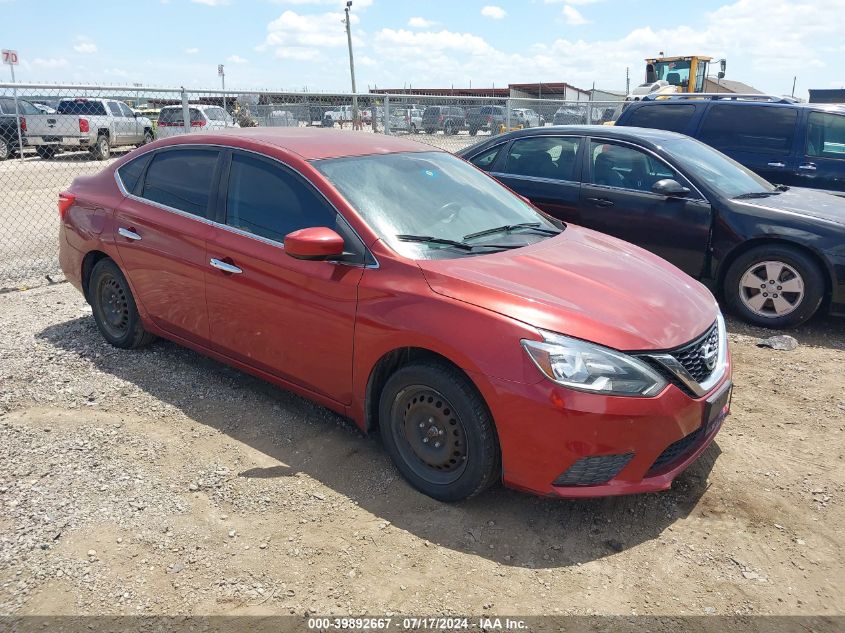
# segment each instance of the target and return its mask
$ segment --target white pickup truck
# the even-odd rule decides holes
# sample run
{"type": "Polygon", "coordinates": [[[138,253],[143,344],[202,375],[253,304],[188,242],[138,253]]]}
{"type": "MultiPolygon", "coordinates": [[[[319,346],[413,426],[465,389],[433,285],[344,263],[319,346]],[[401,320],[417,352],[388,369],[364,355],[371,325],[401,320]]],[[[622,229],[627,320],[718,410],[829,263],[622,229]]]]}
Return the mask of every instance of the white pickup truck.
{"type": "Polygon", "coordinates": [[[125,103],[109,99],[87,98],[72,98],[59,101],[55,114],[27,116],[27,140],[29,146],[34,146],[41,159],[48,159],[65,149],[73,150],[88,149],[97,160],[109,159],[112,147],[140,145],[150,142],[154,139],[152,122],[146,117],[137,115],[125,103]]]}

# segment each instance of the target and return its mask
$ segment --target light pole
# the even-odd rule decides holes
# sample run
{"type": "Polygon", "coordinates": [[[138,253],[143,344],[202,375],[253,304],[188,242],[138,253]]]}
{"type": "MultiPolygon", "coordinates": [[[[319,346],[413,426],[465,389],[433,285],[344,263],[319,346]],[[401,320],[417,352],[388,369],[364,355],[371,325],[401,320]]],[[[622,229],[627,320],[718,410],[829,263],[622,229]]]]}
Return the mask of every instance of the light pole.
{"type": "Polygon", "coordinates": [[[349,58],[351,81],[353,95],[352,102],[352,108],[353,128],[356,124],[358,119],[357,94],[355,79],[354,64],[351,35],[350,16],[350,11],[352,4],[352,0],[347,0],[345,8],[345,25],[348,43],[349,58]]]}
{"type": "Polygon", "coordinates": [[[229,114],[226,109],[225,79],[224,65],[222,64],[218,64],[218,74],[221,78],[221,86],[223,98],[224,120],[224,126],[228,126],[228,119],[225,117],[229,114]]]}

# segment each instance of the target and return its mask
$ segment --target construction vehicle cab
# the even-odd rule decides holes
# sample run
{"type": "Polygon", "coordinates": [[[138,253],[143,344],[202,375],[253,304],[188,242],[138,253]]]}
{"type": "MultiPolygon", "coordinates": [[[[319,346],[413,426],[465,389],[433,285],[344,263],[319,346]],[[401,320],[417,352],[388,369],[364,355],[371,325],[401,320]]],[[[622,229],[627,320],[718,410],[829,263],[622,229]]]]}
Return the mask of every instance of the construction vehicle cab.
{"type": "Polygon", "coordinates": [[[646,59],[646,83],[653,83],[660,81],[665,81],[671,86],[675,87],[674,92],[684,92],[688,93],[703,92],[705,79],[707,75],[708,65],[712,58],[703,56],[679,56],[675,57],[663,57],[646,59]]]}

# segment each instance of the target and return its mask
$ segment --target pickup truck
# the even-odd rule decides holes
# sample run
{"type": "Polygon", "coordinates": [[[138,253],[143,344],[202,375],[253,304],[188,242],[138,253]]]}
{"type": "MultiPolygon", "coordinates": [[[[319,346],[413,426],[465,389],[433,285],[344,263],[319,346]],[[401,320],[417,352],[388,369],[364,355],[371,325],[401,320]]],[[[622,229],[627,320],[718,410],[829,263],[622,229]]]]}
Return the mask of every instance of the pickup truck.
{"type": "Polygon", "coordinates": [[[48,159],[65,149],[72,150],[88,149],[97,161],[109,158],[112,148],[121,146],[140,145],[150,142],[154,139],[153,126],[149,118],[136,114],[124,103],[116,100],[91,98],[72,98],[59,101],[56,114],[45,114],[27,117],[27,138],[29,146],[34,146],[41,159],[48,159]]]}

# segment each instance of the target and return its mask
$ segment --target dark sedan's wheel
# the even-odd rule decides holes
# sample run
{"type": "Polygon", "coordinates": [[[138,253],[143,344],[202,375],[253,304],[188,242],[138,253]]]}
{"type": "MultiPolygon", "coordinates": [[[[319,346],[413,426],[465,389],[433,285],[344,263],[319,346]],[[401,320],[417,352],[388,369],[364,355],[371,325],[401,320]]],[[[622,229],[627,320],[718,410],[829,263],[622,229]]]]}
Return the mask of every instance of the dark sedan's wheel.
{"type": "Polygon", "coordinates": [[[133,295],[125,278],[118,266],[110,259],[102,259],[93,268],[88,286],[88,296],[91,303],[94,319],[103,337],[111,344],[119,348],[130,349],[145,346],[154,340],[155,336],[147,332],[143,327],[133,295]]]}
{"type": "Polygon", "coordinates": [[[815,261],[806,253],[794,247],[775,245],[766,245],[751,250],[741,255],[732,263],[725,277],[725,298],[733,310],[745,320],[753,324],[771,328],[787,328],[797,326],[812,317],[818,309],[824,296],[825,283],[823,275],[815,261]]]}
{"type": "Polygon", "coordinates": [[[382,440],[395,465],[414,488],[440,501],[457,501],[477,495],[498,480],[500,473],[500,452],[492,420],[486,406],[474,387],[461,372],[445,364],[427,363],[401,367],[387,382],[380,397],[379,420],[382,440]]]}

